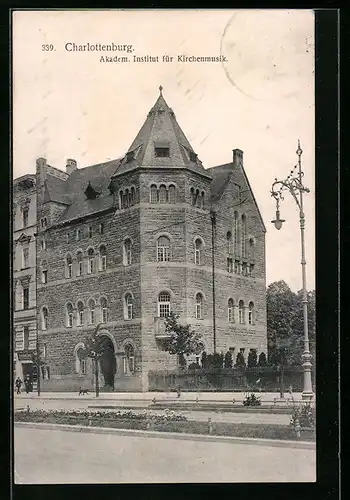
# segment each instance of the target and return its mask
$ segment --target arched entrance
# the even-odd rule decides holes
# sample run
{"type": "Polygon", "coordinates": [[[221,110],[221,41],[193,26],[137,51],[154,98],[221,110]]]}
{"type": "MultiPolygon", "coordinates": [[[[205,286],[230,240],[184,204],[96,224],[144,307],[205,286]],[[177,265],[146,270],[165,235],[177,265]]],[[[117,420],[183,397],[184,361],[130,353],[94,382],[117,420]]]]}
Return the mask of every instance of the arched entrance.
{"type": "Polygon", "coordinates": [[[115,351],[113,343],[111,339],[106,335],[101,334],[99,342],[99,345],[102,349],[102,353],[99,364],[100,370],[102,377],[103,381],[103,385],[100,389],[108,391],[114,390],[114,382],[116,371],[116,364],[115,351]]]}

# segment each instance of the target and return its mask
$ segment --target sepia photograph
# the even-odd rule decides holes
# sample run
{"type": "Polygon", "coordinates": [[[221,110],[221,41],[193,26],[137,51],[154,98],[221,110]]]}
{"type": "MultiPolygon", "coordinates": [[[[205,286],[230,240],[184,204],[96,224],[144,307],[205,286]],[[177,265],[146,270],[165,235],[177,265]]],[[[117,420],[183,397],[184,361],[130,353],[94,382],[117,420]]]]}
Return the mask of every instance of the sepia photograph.
{"type": "Polygon", "coordinates": [[[314,483],[316,478],[315,102],[315,13],[311,10],[193,10],[46,10],[13,10],[11,21],[12,43],[12,266],[13,454],[15,484],[224,483],[314,483]]]}

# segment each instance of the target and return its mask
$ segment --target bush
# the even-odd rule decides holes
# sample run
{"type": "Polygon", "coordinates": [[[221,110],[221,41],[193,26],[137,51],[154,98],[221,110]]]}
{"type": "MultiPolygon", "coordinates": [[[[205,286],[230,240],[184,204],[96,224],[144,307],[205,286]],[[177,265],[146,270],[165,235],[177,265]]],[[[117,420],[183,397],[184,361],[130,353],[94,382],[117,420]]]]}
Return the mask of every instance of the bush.
{"type": "Polygon", "coordinates": [[[306,428],[315,428],[316,417],[315,413],[315,407],[309,403],[301,404],[297,406],[293,406],[293,412],[291,418],[290,424],[295,428],[298,422],[301,429],[306,428]]]}
{"type": "Polygon", "coordinates": [[[254,393],[250,394],[248,394],[243,402],[243,405],[246,406],[253,406],[253,407],[262,405],[261,404],[261,399],[257,397],[256,397],[254,393]]]}
{"type": "Polygon", "coordinates": [[[236,360],[236,364],[235,366],[239,368],[245,368],[246,366],[245,360],[243,355],[240,351],[237,355],[236,360]]]}
{"type": "Polygon", "coordinates": [[[250,350],[248,357],[247,364],[249,368],[252,368],[257,366],[257,355],[256,350],[250,350]]]}
{"type": "Polygon", "coordinates": [[[200,367],[198,363],[192,362],[194,363],[190,363],[188,367],[188,370],[193,370],[200,369],[200,367]]]}

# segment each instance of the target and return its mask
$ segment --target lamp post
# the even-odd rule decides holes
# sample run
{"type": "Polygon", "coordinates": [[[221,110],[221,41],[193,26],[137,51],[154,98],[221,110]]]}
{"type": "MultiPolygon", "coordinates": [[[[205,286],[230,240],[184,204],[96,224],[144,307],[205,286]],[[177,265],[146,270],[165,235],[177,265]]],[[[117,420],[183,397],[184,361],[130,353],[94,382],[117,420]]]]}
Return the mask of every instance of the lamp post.
{"type": "Polygon", "coordinates": [[[312,388],[311,371],[311,356],[309,347],[308,324],[308,306],[306,284],[306,271],[305,248],[304,231],[305,233],[305,216],[303,208],[303,193],[310,193],[309,189],[303,185],[302,179],[304,175],[301,168],[301,156],[303,152],[300,146],[300,142],[298,139],[298,148],[296,152],[298,156],[298,162],[285,180],[275,180],[272,185],[271,195],[276,201],[276,216],[275,220],[271,221],[275,226],[277,230],[280,230],[285,220],[280,218],[279,204],[284,198],[283,192],[287,190],[293,197],[299,208],[299,214],[301,237],[301,255],[302,277],[303,307],[304,341],[304,350],[302,356],[303,361],[304,379],[302,398],[305,400],[311,400],[314,396],[312,388]]]}

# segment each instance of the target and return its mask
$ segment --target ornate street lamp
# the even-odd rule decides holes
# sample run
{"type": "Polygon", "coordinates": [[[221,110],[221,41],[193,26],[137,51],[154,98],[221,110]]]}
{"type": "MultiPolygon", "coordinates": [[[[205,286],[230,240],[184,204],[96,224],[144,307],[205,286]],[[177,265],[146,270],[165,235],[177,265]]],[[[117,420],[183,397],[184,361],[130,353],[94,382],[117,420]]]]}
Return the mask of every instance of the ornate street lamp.
{"type": "Polygon", "coordinates": [[[298,139],[298,148],[296,152],[298,156],[298,162],[285,180],[281,181],[276,178],[272,185],[271,195],[276,201],[276,218],[272,222],[275,226],[277,230],[280,230],[285,220],[281,219],[279,209],[280,201],[284,200],[283,194],[286,189],[292,195],[299,208],[299,214],[301,237],[301,255],[302,277],[303,307],[304,339],[304,351],[302,355],[303,360],[304,382],[302,397],[305,400],[311,400],[314,396],[312,388],[311,371],[311,356],[309,347],[308,324],[308,315],[306,281],[306,271],[305,248],[304,234],[305,228],[305,217],[303,207],[303,193],[310,193],[309,189],[303,185],[302,180],[304,174],[301,168],[301,156],[303,151],[300,146],[300,142],[298,139]]]}

